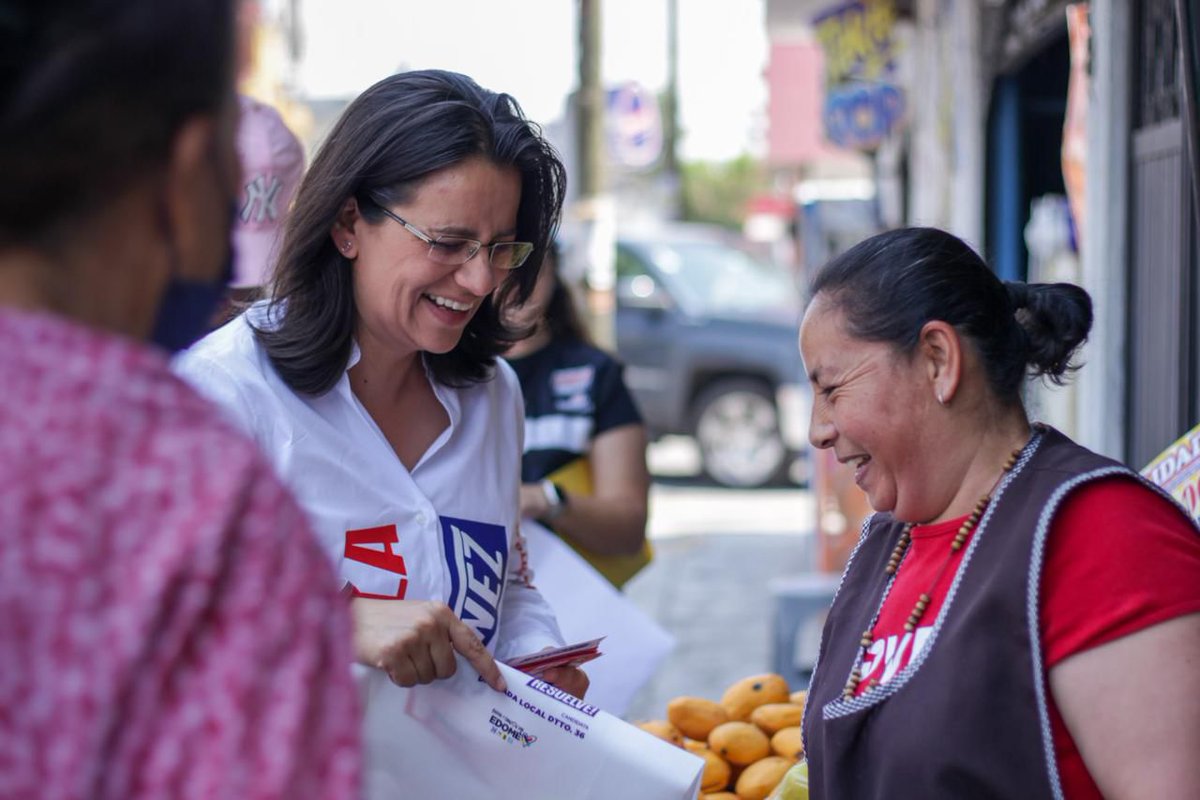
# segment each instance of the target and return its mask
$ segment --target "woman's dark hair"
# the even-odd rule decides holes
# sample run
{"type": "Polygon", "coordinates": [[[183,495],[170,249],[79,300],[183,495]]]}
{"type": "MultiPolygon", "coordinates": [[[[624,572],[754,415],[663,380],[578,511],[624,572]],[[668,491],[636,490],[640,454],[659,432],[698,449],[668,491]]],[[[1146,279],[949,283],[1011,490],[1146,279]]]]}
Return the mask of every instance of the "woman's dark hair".
{"type": "Polygon", "coordinates": [[[233,99],[234,0],[64,0],[52,2],[0,2],[0,246],[21,244],[50,249],[65,239],[76,225],[120,192],[165,165],[174,135],[188,118],[200,114],[214,114],[233,99]]]}
{"type": "Polygon", "coordinates": [[[302,182],[284,227],[284,236],[272,283],[271,324],[256,331],[280,376],[297,392],[320,395],[333,387],[347,366],[357,319],[351,264],[334,246],[329,233],[347,198],[355,197],[361,215],[368,223],[379,224],[386,220],[380,206],[406,202],[428,175],[476,156],[484,156],[496,164],[515,167],[522,178],[515,239],[535,244],[530,258],[481,304],[453,351],[425,356],[436,380],[457,386],[489,377],[495,357],[519,337],[502,323],[499,306],[527,298],[537,279],[538,268],[558,226],[565,192],[565,169],[556,154],[510,96],[485,90],[465,75],[433,70],[401,73],[379,81],[350,104],[328,136],[302,182]]]}
{"type": "Polygon", "coordinates": [[[544,263],[542,269],[549,268],[554,274],[555,284],[545,312],[545,320],[553,339],[579,342],[585,344],[592,344],[591,336],[580,318],[574,296],[569,288],[561,278],[560,267],[561,250],[555,242],[546,256],[549,264],[544,263]]]}
{"type": "Polygon", "coordinates": [[[865,340],[890,343],[906,355],[915,349],[923,326],[932,319],[947,322],[973,342],[982,358],[992,390],[1006,403],[1020,403],[1020,393],[1025,377],[1043,377],[1061,386],[1067,373],[1077,368],[1070,361],[1087,336],[1093,321],[1091,298],[1082,288],[1069,284],[1030,284],[1001,281],[965,242],[938,229],[913,227],[894,230],[868,238],[822,267],[811,286],[811,297],[823,294],[844,314],[851,335],[865,340]]]}

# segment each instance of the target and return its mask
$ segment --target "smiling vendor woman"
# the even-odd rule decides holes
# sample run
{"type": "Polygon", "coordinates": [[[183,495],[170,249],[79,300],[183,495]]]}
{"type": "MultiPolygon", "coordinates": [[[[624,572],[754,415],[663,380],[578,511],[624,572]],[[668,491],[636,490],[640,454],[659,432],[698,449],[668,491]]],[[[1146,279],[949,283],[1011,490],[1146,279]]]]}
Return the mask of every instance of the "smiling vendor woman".
{"type": "MultiPolygon", "coordinates": [[[[517,336],[502,323],[499,306],[528,296],[560,216],[565,180],[562,164],[509,96],[485,91],[464,75],[420,70],[389,77],[367,90],[348,107],[314,160],[289,215],[268,301],[260,303],[189,350],[176,363],[177,372],[224,407],[263,447],[308,513],[353,602],[358,661],[384,670],[402,687],[447,678],[455,671],[455,651],[462,653],[494,688],[504,684],[492,657],[503,659],[562,643],[553,614],[528,580],[517,535],[522,416],[519,386],[510,368],[496,356],[517,336]]],[[[544,679],[582,697],[588,679],[577,668],[548,672],[544,679]]]]}
{"type": "Polygon", "coordinates": [[[1002,283],[966,242],[935,228],[908,228],[879,234],[846,251],[818,272],[800,331],[800,345],[814,391],[810,441],[854,469],[854,478],[876,512],[864,526],[827,616],[802,724],[812,800],[896,797],[1079,800],[1130,798],[1194,800],[1200,792],[1200,531],[1182,508],[1134,472],[1029,419],[1021,394],[1026,381],[1035,375],[1061,384],[1093,322],[1090,297],[1077,285],[1002,283]]]}

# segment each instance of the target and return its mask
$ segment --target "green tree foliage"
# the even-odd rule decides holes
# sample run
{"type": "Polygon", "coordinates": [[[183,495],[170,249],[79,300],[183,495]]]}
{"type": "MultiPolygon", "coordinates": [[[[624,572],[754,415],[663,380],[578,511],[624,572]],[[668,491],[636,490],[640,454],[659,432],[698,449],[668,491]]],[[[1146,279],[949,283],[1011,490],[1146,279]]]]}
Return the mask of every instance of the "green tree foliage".
{"type": "Polygon", "coordinates": [[[687,162],[681,166],[681,191],[684,220],[717,224],[739,230],[745,217],[747,204],[753,196],[768,189],[768,180],[762,164],[748,154],[726,162],[687,162]]]}

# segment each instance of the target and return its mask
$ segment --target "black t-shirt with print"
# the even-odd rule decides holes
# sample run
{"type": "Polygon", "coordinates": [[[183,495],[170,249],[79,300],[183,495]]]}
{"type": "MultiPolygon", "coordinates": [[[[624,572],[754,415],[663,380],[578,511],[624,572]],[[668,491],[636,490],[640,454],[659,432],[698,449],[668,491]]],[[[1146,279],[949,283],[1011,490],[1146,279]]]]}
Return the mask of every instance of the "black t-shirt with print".
{"type": "Polygon", "coordinates": [[[623,366],[605,351],[578,341],[555,341],[524,357],[509,360],[520,381],[525,402],[526,438],[522,464],[522,481],[528,483],[540,480],[588,453],[591,440],[605,431],[627,424],[642,422],[641,416],[623,380],[623,366]]]}

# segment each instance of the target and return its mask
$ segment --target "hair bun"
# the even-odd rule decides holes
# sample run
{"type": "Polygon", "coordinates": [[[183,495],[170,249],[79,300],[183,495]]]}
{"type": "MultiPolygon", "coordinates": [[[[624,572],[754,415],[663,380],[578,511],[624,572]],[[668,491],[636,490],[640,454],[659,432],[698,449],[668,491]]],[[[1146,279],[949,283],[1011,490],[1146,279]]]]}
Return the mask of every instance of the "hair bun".
{"type": "Polygon", "coordinates": [[[1029,284],[1017,281],[1004,281],[1004,287],[1007,293],[1011,307],[1014,311],[1028,307],[1030,300],[1030,296],[1031,292],[1029,284]]]}
{"type": "Polygon", "coordinates": [[[1066,283],[1046,284],[1029,284],[1018,282],[1004,282],[1013,310],[1014,324],[1027,346],[1027,363],[1030,376],[1045,376],[1052,382],[1061,385],[1069,373],[1079,368],[1071,362],[1080,345],[1086,340],[1093,321],[1091,298],[1081,287],[1066,283]]]}

